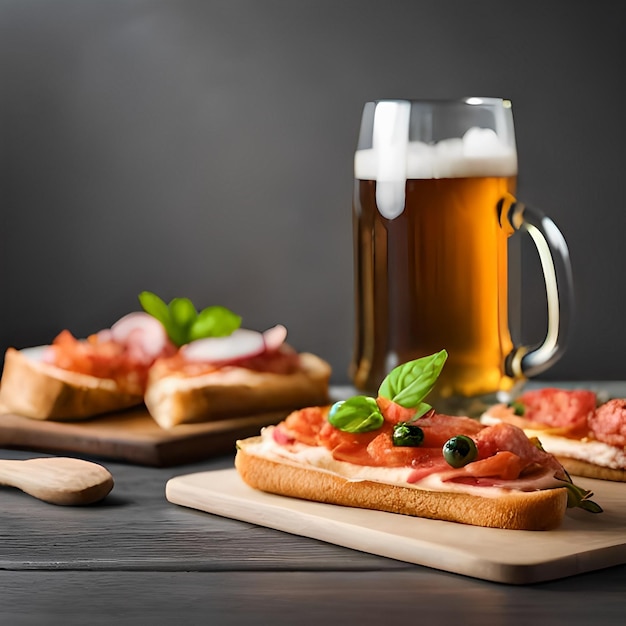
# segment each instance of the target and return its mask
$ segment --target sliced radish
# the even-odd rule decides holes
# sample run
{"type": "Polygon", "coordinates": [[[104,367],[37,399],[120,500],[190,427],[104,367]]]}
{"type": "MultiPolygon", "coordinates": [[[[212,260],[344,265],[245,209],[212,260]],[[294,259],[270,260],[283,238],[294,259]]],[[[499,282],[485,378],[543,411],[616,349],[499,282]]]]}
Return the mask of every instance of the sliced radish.
{"type": "Polygon", "coordinates": [[[263,332],[263,337],[265,344],[267,350],[272,352],[278,350],[283,343],[284,343],[287,336],[287,330],[285,326],[281,325],[277,325],[263,332]]]}
{"type": "Polygon", "coordinates": [[[168,348],[170,342],[164,327],[157,319],[147,313],[139,312],[134,312],[124,316],[111,327],[111,337],[115,342],[128,345],[136,356],[142,353],[148,359],[158,356],[168,348]]]}
{"type": "Polygon", "coordinates": [[[227,362],[255,356],[265,351],[265,343],[263,334],[256,331],[244,329],[237,329],[230,336],[205,338],[196,340],[181,348],[181,353],[186,360],[216,363],[227,362]]]}

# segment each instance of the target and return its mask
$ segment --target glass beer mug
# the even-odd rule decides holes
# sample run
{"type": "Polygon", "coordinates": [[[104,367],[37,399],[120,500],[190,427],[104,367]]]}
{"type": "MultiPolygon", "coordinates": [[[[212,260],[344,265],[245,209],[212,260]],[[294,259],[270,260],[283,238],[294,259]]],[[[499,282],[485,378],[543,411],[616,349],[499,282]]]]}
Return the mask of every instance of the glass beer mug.
{"type": "Polygon", "coordinates": [[[365,104],[355,159],[355,182],[353,203],[356,333],[350,375],[357,389],[375,394],[384,376],[398,364],[446,349],[449,355],[437,385],[427,401],[442,412],[469,414],[480,410],[485,403],[507,400],[527,379],[549,368],[564,351],[573,290],[568,249],[562,234],[548,217],[516,200],[517,159],[511,102],[495,98],[468,98],[454,101],[379,100],[365,104]],[[537,346],[514,345],[520,330],[513,327],[520,315],[510,304],[510,289],[516,288],[519,247],[510,245],[517,230],[529,233],[537,248],[545,280],[548,313],[546,338],[537,346]]]}

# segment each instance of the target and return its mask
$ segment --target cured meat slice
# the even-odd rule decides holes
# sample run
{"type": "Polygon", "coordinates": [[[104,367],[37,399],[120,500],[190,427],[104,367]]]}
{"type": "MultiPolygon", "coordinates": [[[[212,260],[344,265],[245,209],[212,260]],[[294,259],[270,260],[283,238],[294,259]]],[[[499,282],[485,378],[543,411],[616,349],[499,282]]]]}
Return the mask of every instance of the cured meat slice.
{"type": "Polygon", "coordinates": [[[614,399],[607,402],[596,409],[589,419],[589,426],[593,435],[597,440],[613,446],[626,448],[626,399],[614,399]]]}
{"type": "Polygon", "coordinates": [[[518,402],[524,406],[524,419],[556,428],[560,428],[572,434],[578,433],[585,434],[588,428],[588,420],[595,410],[597,401],[595,392],[584,390],[566,390],[554,388],[543,388],[543,389],[527,391],[518,398],[518,402]]]}

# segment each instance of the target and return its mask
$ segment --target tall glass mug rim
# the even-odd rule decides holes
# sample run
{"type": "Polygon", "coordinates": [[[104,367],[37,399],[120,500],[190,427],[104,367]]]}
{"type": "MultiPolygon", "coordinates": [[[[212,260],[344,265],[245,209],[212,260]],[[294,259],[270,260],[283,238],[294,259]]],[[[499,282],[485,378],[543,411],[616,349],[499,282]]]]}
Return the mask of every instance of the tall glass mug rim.
{"type": "MultiPolygon", "coordinates": [[[[384,98],[369,101],[364,104],[361,117],[361,123],[355,153],[355,178],[400,179],[403,173],[402,153],[411,148],[406,161],[408,178],[413,178],[410,172],[415,171],[411,164],[416,160],[428,158],[423,149],[430,149],[439,144],[444,152],[437,153],[437,159],[471,159],[474,163],[470,171],[477,166],[484,168],[484,158],[499,160],[503,157],[508,158],[508,175],[517,175],[517,152],[511,100],[504,98],[471,96],[453,99],[418,99],[384,98]],[[459,152],[460,144],[453,141],[462,139],[465,147],[459,152]],[[448,149],[457,150],[455,154],[448,149]]],[[[445,167],[441,172],[434,171],[432,177],[436,178],[449,176],[445,167]]],[[[428,176],[422,173],[414,177],[420,178],[428,176]]]]}
{"type": "Polygon", "coordinates": [[[482,96],[465,96],[467,97],[449,98],[379,98],[367,101],[366,104],[388,102],[406,102],[416,104],[422,103],[435,105],[456,104],[466,104],[471,106],[482,105],[503,105],[507,107],[512,106],[512,99],[504,97],[482,96]]]}

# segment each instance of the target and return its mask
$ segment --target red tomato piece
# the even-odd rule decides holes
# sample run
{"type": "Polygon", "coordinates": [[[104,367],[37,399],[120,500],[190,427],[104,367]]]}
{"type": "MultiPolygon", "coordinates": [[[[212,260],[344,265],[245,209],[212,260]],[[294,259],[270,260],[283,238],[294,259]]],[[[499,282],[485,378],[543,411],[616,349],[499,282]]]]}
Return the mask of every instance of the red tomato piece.
{"type": "Polygon", "coordinates": [[[485,426],[470,418],[449,416],[433,413],[412,422],[422,428],[424,439],[421,446],[395,446],[393,442],[393,428],[401,412],[392,407],[390,420],[386,420],[379,430],[361,433],[350,433],[339,430],[327,421],[328,407],[314,407],[293,412],[280,426],[287,434],[308,445],[319,445],[329,449],[335,459],[365,466],[394,467],[406,467],[412,469],[407,481],[413,483],[435,472],[441,473],[443,480],[477,481],[489,478],[504,480],[513,480],[538,467],[553,467],[556,472],[562,471],[560,464],[553,457],[534,445],[519,427],[505,423],[500,423],[494,426],[485,426]],[[452,468],[443,457],[442,447],[449,438],[461,434],[471,437],[476,443],[479,455],[478,460],[458,469],[452,468]]]}
{"type": "Polygon", "coordinates": [[[412,420],[416,413],[416,409],[412,408],[405,408],[389,399],[379,396],[376,401],[379,408],[384,417],[385,421],[394,424],[401,422],[406,422],[412,420]]]}
{"type": "Polygon", "coordinates": [[[386,428],[368,443],[367,452],[373,461],[372,465],[392,467],[404,467],[415,466],[427,462],[429,459],[441,457],[442,452],[440,447],[436,448],[428,447],[423,445],[417,446],[397,446],[393,444],[392,428],[386,428]]]}
{"type": "Polygon", "coordinates": [[[280,424],[299,441],[308,445],[318,445],[318,439],[320,430],[326,423],[327,407],[309,407],[293,412],[280,424]]]}
{"type": "Polygon", "coordinates": [[[100,378],[114,379],[122,390],[136,394],[142,394],[147,382],[148,368],[147,364],[133,360],[125,350],[123,346],[112,341],[101,341],[95,336],[90,336],[86,341],[78,340],[69,331],[64,330],[55,339],[52,344],[54,357],[52,363],[60,368],[100,378]]]}
{"type": "Polygon", "coordinates": [[[361,433],[351,433],[339,430],[326,421],[322,426],[318,434],[318,444],[323,446],[330,450],[336,459],[362,465],[374,465],[373,460],[370,456],[367,449],[369,444],[381,431],[373,431],[361,433]]]}

